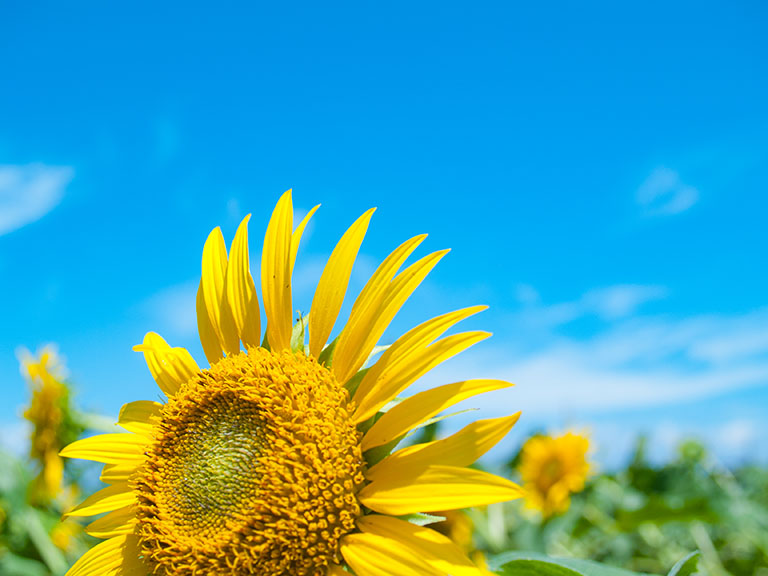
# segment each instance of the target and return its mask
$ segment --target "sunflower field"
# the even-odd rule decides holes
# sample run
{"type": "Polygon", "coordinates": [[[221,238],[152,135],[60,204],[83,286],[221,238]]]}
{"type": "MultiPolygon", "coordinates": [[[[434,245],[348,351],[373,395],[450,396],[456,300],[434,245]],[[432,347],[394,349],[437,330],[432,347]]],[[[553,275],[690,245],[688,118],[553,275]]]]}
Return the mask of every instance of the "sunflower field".
{"type": "MultiPolygon", "coordinates": [[[[581,482],[565,494],[569,501],[545,512],[542,501],[545,491],[532,495],[528,502],[519,500],[456,511],[437,511],[420,519],[445,535],[492,573],[509,574],[628,576],[639,574],[768,575],[768,469],[749,465],[732,471],[716,464],[701,443],[690,441],[680,444],[676,458],[660,466],[648,463],[644,438],[639,438],[632,458],[621,469],[606,473],[580,475],[581,482]]],[[[86,464],[62,459],[52,450],[84,432],[88,422],[103,426],[104,420],[83,414],[69,403],[70,383],[54,375],[59,367],[53,348],[45,348],[35,361],[29,356],[23,362],[30,381],[30,405],[25,414],[32,426],[27,459],[2,453],[3,473],[0,477],[0,574],[7,576],[60,576],[99,540],[85,533],[84,523],[62,517],[82,493],[94,489],[94,468],[86,464]]],[[[545,434],[533,436],[518,454],[510,455],[504,466],[504,474],[525,484],[532,471],[526,469],[526,450],[558,440],[545,434]]],[[[416,442],[432,441],[441,434],[439,422],[422,429],[416,442]]],[[[573,436],[568,443],[586,438],[573,436]]]]}
{"type": "Polygon", "coordinates": [[[267,227],[261,259],[261,302],[250,265],[247,217],[243,219],[228,249],[220,228],[213,229],[204,245],[196,312],[199,335],[209,368],[200,367],[187,349],[172,346],[152,331],[133,349],[143,354],[162,401],[128,400],[115,420],[88,414],[74,406],[65,368],[52,347],[20,355],[21,369],[29,385],[29,405],[22,415],[31,428],[27,457],[2,456],[0,492],[0,576],[88,576],[205,575],[317,576],[518,575],[587,576],[768,574],[768,471],[754,466],[730,471],[714,462],[700,443],[683,442],[675,459],[663,465],[650,465],[641,438],[630,462],[618,471],[595,473],[588,436],[575,432],[532,435],[504,465],[483,464],[482,456],[512,430],[521,413],[477,420],[450,434],[441,433],[452,406],[477,395],[511,386],[506,380],[478,379],[449,383],[406,396],[402,392],[432,368],[490,335],[482,331],[442,334],[485,307],[476,306],[445,313],[415,327],[383,347],[378,343],[398,310],[447,251],[438,250],[401,269],[425,236],[416,236],[402,243],[378,266],[357,298],[345,326],[331,339],[357,254],[374,210],[358,217],[337,243],[320,278],[309,315],[293,316],[291,278],[303,231],[316,208],[294,227],[291,191],[280,198],[267,227]],[[260,306],[268,319],[262,331],[260,306]]]}

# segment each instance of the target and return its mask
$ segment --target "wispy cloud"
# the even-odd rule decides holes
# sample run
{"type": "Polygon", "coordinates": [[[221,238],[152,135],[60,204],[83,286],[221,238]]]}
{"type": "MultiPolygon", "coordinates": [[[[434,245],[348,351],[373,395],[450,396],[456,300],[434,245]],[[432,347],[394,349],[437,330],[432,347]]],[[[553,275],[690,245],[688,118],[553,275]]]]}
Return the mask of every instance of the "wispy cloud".
{"type": "Polygon", "coordinates": [[[529,326],[533,325],[549,328],[565,324],[586,316],[595,316],[603,320],[610,321],[628,317],[636,313],[639,308],[646,303],[666,297],[667,291],[663,286],[651,285],[621,284],[590,290],[576,300],[548,305],[542,304],[540,297],[533,287],[526,285],[517,286],[517,300],[525,306],[518,320],[529,326]]]}
{"type": "Polygon", "coordinates": [[[7,234],[41,218],[56,207],[62,200],[65,188],[74,176],[72,167],[57,167],[40,164],[30,164],[23,166],[5,165],[0,167],[0,235],[7,234]]]}
{"type": "Polygon", "coordinates": [[[645,214],[654,216],[661,215],[671,215],[680,213],[690,209],[699,199],[699,190],[683,182],[677,172],[665,167],[657,167],[639,187],[636,194],[637,203],[643,208],[645,214]]]}
{"type": "Polygon", "coordinates": [[[504,341],[493,341],[440,367],[419,383],[419,387],[476,377],[504,378],[518,385],[482,403],[486,409],[502,413],[510,406],[525,407],[526,412],[541,417],[580,417],[632,408],[645,408],[691,402],[738,390],[768,385],[768,309],[760,309],[741,315],[700,315],[681,318],[662,316],[638,316],[635,311],[640,303],[664,293],[662,289],[627,290],[624,286],[590,292],[574,302],[532,307],[528,311],[532,323],[539,312],[542,335],[536,342],[517,342],[512,334],[504,341]],[[590,311],[611,320],[595,332],[579,337],[563,336],[558,326],[590,311]]]}

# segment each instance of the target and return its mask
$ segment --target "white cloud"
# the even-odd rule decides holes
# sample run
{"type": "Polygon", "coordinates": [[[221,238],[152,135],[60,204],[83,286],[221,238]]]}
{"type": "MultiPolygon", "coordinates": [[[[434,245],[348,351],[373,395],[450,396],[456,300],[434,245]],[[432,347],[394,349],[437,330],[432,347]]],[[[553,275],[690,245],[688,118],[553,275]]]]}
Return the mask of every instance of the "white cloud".
{"type": "Polygon", "coordinates": [[[518,300],[528,305],[519,319],[529,326],[552,327],[562,325],[587,316],[596,316],[602,320],[611,321],[631,316],[645,303],[664,298],[668,292],[662,286],[625,284],[611,286],[588,291],[577,300],[548,305],[539,305],[540,298],[534,289],[528,286],[518,286],[517,294],[518,300]]]}
{"type": "Polygon", "coordinates": [[[699,193],[697,189],[683,182],[676,171],[663,167],[657,167],[648,177],[637,190],[636,199],[638,203],[648,215],[671,215],[680,213],[689,209],[698,201],[699,193]]]}
{"type": "Polygon", "coordinates": [[[71,167],[57,167],[40,164],[31,164],[23,166],[0,165],[0,235],[6,234],[38,220],[56,207],[62,200],[65,188],[75,174],[71,167]]]}
{"type": "MultiPolygon", "coordinates": [[[[723,452],[735,453],[751,449],[758,444],[764,444],[760,441],[765,437],[765,425],[749,419],[736,419],[725,423],[716,429],[711,440],[723,452]]],[[[748,454],[743,454],[742,458],[748,454]]]]}
{"type": "MultiPolygon", "coordinates": [[[[528,337],[516,341],[512,335],[506,341],[492,340],[439,367],[418,383],[418,388],[471,378],[501,378],[517,384],[514,388],[497,393],[488,398],[473,399],[469,404],[500,415],[511,409],[522,409],[533,418],[587,419],[596,414],[607,414],[619,410],[681,404],[713,397],[733,391],[768,385],[768,309],[759,309],[743,315],[704,315],[685,318],[614,316],[611,322],[592,336],[580,339],[562,336],[551,330],[531,344],[528,337]]],[[[632,306],[622,304],[619,308],[623,313],[632,306]]],[[[544,314],[551,314],[551,307],[542,307],[544,314]]]]}

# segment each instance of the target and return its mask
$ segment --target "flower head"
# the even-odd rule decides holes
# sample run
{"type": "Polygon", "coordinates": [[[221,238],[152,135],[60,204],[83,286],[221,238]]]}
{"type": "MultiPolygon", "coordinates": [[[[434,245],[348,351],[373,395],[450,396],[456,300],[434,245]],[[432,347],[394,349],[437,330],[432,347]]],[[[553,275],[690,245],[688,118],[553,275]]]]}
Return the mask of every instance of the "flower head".
{"type": "Polygon", "coordinates": [[[392,318],[446,251],[435,252],[400,270],[425,236],[418,236],[400,245],[381,264],[356,299],[347,322],[333,341],[328,343],[343,303],[352,268],[374,210],[367,211],[346,231],[332,253],[320,279],[308,318],[292,320],[291,277],[302,233],[315,208],[294,228],[290,190],[280,198],[268,226],[262,251],[261,290],[267,326],[262,339],[259,298],[250,272],[246,216],[228,252],[220,229],[213,230],[203,248],[202,275],[197,298],[198,329],[210,369],[201,369],[186,349],[170,347],[159,335],[150,332],[136,349],[143,352],[149,368],[166,399],[163,403],[143,400],[124,405],[118,423],[129,432],[91,437],[68,446],[61,454],[105,463],[101,478],[109,485],[68,513],[76,517],[108,513],[86,527],[91,535],[106,539],[78,560],[67,576],[136,575],[343,575],[345,563],[359,576],[399,573],[479,575],[479,571],[447,537],[398,517],[434,509],[455,509],[518,498],[522,490],[508,480],[467,467],[509,432],[518,415],[474,422],[448,438],[392,451],[405,436],[444,409],[475,394],[510,386],[499,380],[475,380],[453,383],[415,394],[388,409],[393,399],[431,368],[489,336],[483,332],[464,332],[440,338],[448,329],[484,308],[472,307],[445,314],[417,326],[396,340],[368,369],[365,365],[392,318]]]}
{"type": "Polygon", "coordinates": [[[566,511],[570,504],[570,495],[583,489],[589,470],[589,465],[586,457],[589,446],[588,437],[570,432],[557,437],[545,436],[534,436],[523,445],[519,469],[524,485],[526,506],[532,509],[539,510],[544,518],[566,511]]]}
{"type": "Polygon", "coordinates": [[[19,352],[22,375],[28,380],[32,393],[30,403],[23,415],[32,425],[30,456],[39,466],[39,472],[32,485],[30,498],[37,503],[46,503],[57,496],[61,490],[64,467],[59,451],[80,434],[81,430],[73,421],[69,403],[69,389],[64,380],[66,371],[54,347],[49,345],[40,350],[36,356],[23,349],[19,352]]]}

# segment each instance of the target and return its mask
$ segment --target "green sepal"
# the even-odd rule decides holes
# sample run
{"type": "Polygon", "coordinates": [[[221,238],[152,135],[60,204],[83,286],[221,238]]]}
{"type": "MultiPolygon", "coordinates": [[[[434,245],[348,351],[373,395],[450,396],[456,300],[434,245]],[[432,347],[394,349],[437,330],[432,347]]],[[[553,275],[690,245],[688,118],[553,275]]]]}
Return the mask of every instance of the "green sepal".
{"type": "Polygon", "coordinates": [[[324,348],[320,354],[318,359],[319,363],[323,365],[329,369],[332,365],[333,357],[335,350],[339,337],[337,336],[333,341],[324,348]]]}
{"type": "Polygon", "coordinates": [[[399,519],[407,521],[418,526],[425,526],[445,521],[447,519],[443,516],[440,516],[423,513],[414,513],[412,514],[398,516],[399,519]]]}
{"type": "Polygon", "coordinates": [[[364,457],[369,467],[373,466],[391,454],[394,449],[405,436],[404,434],[386,444],[374,447],[364,453],[364,457]]]}
{"type": "Polygon", "coordinates": [[[305,351],[306,332],[306,328],[308,321],[309,313],[303,316],[299,313],[299,317],[297,321],[293,326],[292,330],[292,334],[290,342],[291,350],[295,353],[305,351]]]}
{"type": "Polygon", "coordinates": [[[261,344],[261,348],[262,348],[268,351],[272,351],[271,350],[268,339],[268,330],[265,329],[264,337],[261,344]]]}
{"type": "Polygon", "coordinates": [[[369,368],[365,368],[358,371],[344,386],[348,391],[351,399],[353,398],[358,388],[369,368]]]}
{"type": "Polygon", "coordinates": [[[384,352],[391,347],[391,343],[386,345],[379,345],[375,346],[369,355],[364,364],[365,367],[372,365],[372,360],[379,354],[384,352]]]}

